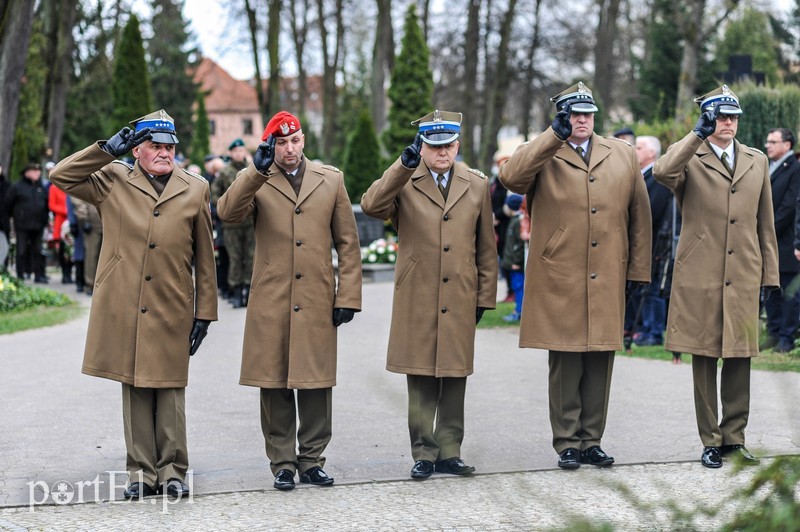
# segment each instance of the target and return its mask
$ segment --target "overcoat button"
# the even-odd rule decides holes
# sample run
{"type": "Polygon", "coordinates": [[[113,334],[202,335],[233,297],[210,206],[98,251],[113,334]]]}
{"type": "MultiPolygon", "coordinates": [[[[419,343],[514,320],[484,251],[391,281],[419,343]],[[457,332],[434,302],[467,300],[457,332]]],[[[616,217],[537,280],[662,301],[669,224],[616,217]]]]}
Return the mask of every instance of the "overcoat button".
{"type": "Polygon", "coordinates": [[[447,312],[447,308],[446,307],[442,307],[441,311],[443,314],[447,312]]]}
{"type": "Polygon", "coordinates": [[[445,221],[448,221],[449,219],[449,217],[446,213],[443,217],[444,222],[445,221]]]}
{"type": "Polygon", "coordinates": [[[592,247],[596,247],[598,245],[597,241],[592,241],[591,243],[592,247]]]}
{"type": "Polygon", "coordinates": [[[731,249],[729,249],[728,248],[727,253],[730,255],[734,253],[735,252],[731,249]]]}
{"type": "Polygon", "coordinates": [[[597,212],[597,209],[593,207],[591,210],[591,211],[593,214],[597,212]]]}
{"type": "Polygon", "coordinates": [[[591,273],[590,275],[591,279],[595,279],[597,277],[596,273],[591,273]]]}
{"type": "Polygon", "coordinates": [[[450,280],[449,279],[448,277],[444,277],[443,280],[444,283],[446,283],[450,280]]]}
{"type": "Polygon", "coordinates": [[[731,219],[730,222],[730,224],[735,224],[736,222],[736,220],[735,219],[731,219]]]}
{"type": "Polygon", "coordinates": [[[303,276],[299,273],[296,273],[295,278],[297,279],[299,279],[303,276]]]}
{"type": "Polygon", "coordinates": [[[152,243],[149,244],[149,248],[152,249],[156,247],[155,243],[150,242],[152,243]]]}
{"type": "Polygon", "coordinates": [[[730,286],[732,284],[730,280],[726,280],[725,283],[726,286],[730,286]]]}
{"type": "Polygon", "coordinates": [[[449,246],[445,246],[444,248],[444,252],[448,252],[450,249],[450,247],[449,246]]]}
{"type": "Polygon", "coordinates": [[[295,212],[296,214],[300,214],[301,213],[301,209],[299,207],[295,209],[295,212]]]}
{"type": "Polygon", "coordinates": [[[594,182],[595,179],[594,176],[590,176],[589,179],[590,182],[594,182]]]}
{"type": "Polygon", "coordinates": [[[297,247],[301,246],[302,242],[301,240],[297,240],[296,242],[296,246],[299,246],[297,247]]]}
{"type": "Polygon", "coordinates": [[[300,308],[299,306],[295,305],[294,307],[294,311],[297,312],[299,312],[300,308]]]}
{"type": "Polygon", "coordinates": [[[147,308],[145,307],[143,307],[140,309],[142,313],[146,313],[147,312],[147,308]]]}
{"type": "Polygon", "coordinates": [[[160,216],[160,212],[159,211],[155,211],[154,214],[155,218],[156,217],[160,216]]]}
{"type": "Polygon", "coordinates": [[[145,278],[146,281],[149,281],[153,278],[149,275],[148,274],[145,278]]]}

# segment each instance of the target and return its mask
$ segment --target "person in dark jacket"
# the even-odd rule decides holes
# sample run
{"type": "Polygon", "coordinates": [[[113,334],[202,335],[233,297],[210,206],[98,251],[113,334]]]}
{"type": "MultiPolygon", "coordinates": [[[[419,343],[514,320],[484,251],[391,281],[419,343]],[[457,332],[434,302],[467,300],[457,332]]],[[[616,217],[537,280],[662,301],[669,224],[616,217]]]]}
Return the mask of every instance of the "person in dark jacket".
{"type": "Polygon", "coordinates": [[[47,225],[49,216],[48,203],[48,192],[41,180],[42,173],[40,164],[35,163],[28,163],[22,171],[22,179],[11,186],[4,200],[5,210],[13,220],[17,246],[16,257],[17,276],[22,279],[28,274],[33,274],[35,283],[47,283],[44,261],[41,252],[41,246],[43,231],[47,225]]]}
{"type": "Polygon", "coordinates": [[[774,128],[769,131],[765,145],[766,151],[770,162],[769,167],[776,235],[778,245],[780,285],[782,293],[774,293],[764,302],[767,316],[767,336],[759,347],[763,349],[774,347],[775,351],[784,352],[792,351],[794,344],[794,335],[800,321],[800,302],[797,287],[791,285],[800,270],[800,265],[794,256],[796,204],[800,187],[800,164],[794,155],[795,136],[791,130],[784,128],[774,128]]]}
{"type": "Polygon", "coordinates": [[[521,209],[524,197],[518,194],[509,193],[505,201],[504,212],[509,221],[506,232],[500,266],[508,272],[511,280],[509,286],[514,293],[515,309],[513,313],[503,317],[504,321],[515,323],[520,321],[524,291],[525,249],[525,241],[522,237],[520,228],[523,215],[521,209]]]}

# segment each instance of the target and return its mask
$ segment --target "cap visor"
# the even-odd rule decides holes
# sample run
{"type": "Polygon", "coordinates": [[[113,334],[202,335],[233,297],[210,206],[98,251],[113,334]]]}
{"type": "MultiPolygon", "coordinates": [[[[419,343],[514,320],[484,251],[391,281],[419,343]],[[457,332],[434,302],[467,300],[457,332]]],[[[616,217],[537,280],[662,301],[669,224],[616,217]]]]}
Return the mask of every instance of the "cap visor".
{"type": "Polygon", "coordinates": [[[588,103],[579,103],[571,105],[570,110],[571,113],[593,113],[598,111],[598,109],[595,105],[588,103]]]}
{"type": "Polygon", "coordinates": [[[438,132],[434,133],[427,133],[421,135],[423,142],[429,145],[437,146],[450,144],[454,142],[458,139],[459,135],[458,133],[448,132],[438,132]]]}
{"type": "Polygon", "coordinates": [[[719,114],[740,115],[744,113],[741,109],[737,107],[726,105],[721,105],[719,109],[719,114]]]}
{"type": "Polygon", "coordinates": [[[155,143],[166,144],[178,144],[179,142],[178,138],[174,135],[170,133],[158,132],[153,132],[152,135],[151,141],[155,143]]]}

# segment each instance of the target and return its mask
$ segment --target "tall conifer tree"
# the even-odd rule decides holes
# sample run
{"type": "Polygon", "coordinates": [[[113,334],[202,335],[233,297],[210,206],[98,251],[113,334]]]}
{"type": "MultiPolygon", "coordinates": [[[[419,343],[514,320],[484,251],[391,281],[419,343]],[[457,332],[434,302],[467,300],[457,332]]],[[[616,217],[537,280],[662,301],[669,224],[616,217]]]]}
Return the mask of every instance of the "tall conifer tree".
{"type": "Polygon", "coordinates": [[[429,51],[421,30],[416,12],[416,4],[411,2],[406,14],[401,50],[395,61],[395,67],[391,76],[391,85],[388,91],[391,106],[388,115],[389,126],[383,136],[384,145],[391,159],[396,158],[413,140],[418,129],[409,123],[432,111],[433,81],[432,74],[429,64],[429,51]]]}
{"type": "MultiPolygon", "coordinates": [[[[148,40],[147,50],[149,58],[151,90],[154,107],[165,109],[174,119],[181,143],[184,148],[178,151],[183,151],[192,145],[192,134],[194,129],[192,119],[198,86],[193,80],[192,75],[198,50],[190,44],[190,33],[187,28],[188,24],[182,15],[184,0],[152,0],[152,17],[151,22],[153,37],[148,40]]],[[[197,155],[202,158],[205,152],[197,155]]]]}
{"type": "Polygon", "coordinates": [[[359,115],[356,127],[348,138],[343,167],[348,193],[353,204],[359,202],[362,195],[376,178],[380,177],[382,168],[379,143],[374,128],[369,109],[363,108],[359,115]]]}
{"type": "Polygon", "coordinates": [[[40,162],[46,142],[46,137],[42,119],[42,112],[44,105],[44,86],[47,66],[44,61],[44,50],[46,43],[41,30],[41,22],[35,22],[31,36],[19,102],[19,107],[13,144],[9,176],[11,180],[17,180],[24,166],[29,162],[40,162]]]}
{"type": "Polygon", "coordinates": [[[116,60],[113,79],[114,127],[120,128],[130,121],[154,111],[152,104],[149,79],[138,18],[132,14],[123,31],[119,44],[115,53],[116,60]]]}
{"type": "Polygon", "coordinates": [[[191,141],[191,148],[189,151],[191,161],[196,164],[203,166],[204,158],[210,151],[210,127],[205,105],[205,96],[202,91],[197,91],[196,102],[197,113],[193,135],[191,141]]]}

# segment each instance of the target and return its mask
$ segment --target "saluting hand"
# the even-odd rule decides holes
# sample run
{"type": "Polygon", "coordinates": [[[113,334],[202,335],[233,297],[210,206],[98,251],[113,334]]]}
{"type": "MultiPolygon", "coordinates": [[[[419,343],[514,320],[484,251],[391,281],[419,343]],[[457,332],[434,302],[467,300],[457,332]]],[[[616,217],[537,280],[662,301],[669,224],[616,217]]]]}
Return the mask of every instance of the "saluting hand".
{"type": "Polygon", "coordinates": [[[401,163],[407,168],[417,168],[420,162],[421,158],[422,137],[418,132],[412,144],[404,149],[401,155],[401,163]]]}
{"type": "Polygon", "coordinates": [[[555,134],[560,140],[565,141],[571,136],[572,130],[572,126],[570,120],[571,108],[571,104],[567,103],[562,109],[561,111],[557,112],[551,126],[555,134]]]}
{"type": "Polygon", "coordinates": [[[148,140],[152,139],[151,128],[144,128],[138,131],[133,131],[128,127],[124,127],[117,133],[99,147],[114,157],[119,157],[126,154],[135,147],[148,140]]]}
{"type": "Polygon", "coordinates": [[[719,114],[720,106],[718,105],[711,110],[703,112],[700,116],[693,131],[699,138],[704,140],[715,132],[717,118],[719,114]]]}
{"type": "Polygon", "coordinates": [[[273,135],[269,135],[266,141],[261,143],[258,147],[253,157],[253,163],[257,171],[265,175],[274,161],[276,139],[273,135]]]}

